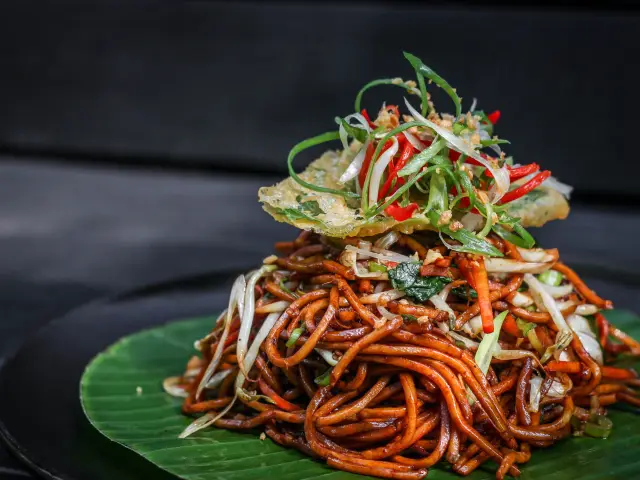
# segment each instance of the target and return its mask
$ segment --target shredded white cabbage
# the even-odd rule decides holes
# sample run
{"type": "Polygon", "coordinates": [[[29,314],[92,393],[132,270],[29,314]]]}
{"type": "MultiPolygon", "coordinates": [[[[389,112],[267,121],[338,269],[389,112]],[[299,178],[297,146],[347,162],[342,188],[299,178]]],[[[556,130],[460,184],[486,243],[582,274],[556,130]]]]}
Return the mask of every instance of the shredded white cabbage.
{"type": "MultiPolygon", "coordinates": [[[[283,312],[291,303],[287,301],[277,301],[255,308],[255,312],[260,314],[275,313],[283,312]]],[[[287,288],[291,288],[288,285],[287,288]]]]}
{"type": "Polygon", "coordinates": [[[550,263],[545,263],[523,262],[517,260],[500,258],[491,258],[487,257],[485,260],[485,266],[488,273],[540,273],[551,268],[552,264],[550,263]]]}
{"type": "Polygon", "coordinates": [[[544,263],[551,262],[555,260],[556,256],[541,248],[527,249],[520,247],[516,247],[521,256],[524,261],[531,262],[539,262],[544,263]]]}
{"type": "Polygon", "coordinates": [[[246,375],[247,372],[244,368],[244,359],[247,352],[251,330],[253,324],[255,313],[255,286],[260,278],[276,269],[275,265],[263,265],[260,269],[250,275],[246,287],[244,297],[244,311],[241,317],[241,322],[238,336],[236,353],[240,370],[246,375]]]}
{"type": "Polygon", "coordinates": [[[567,321],[573,332],[577,335],[586,351],[598,364],[602,365],[604,361],[603,353],[600,345],[587,319],[577,314],[572,314],[567,317],[567,321]]]}
{"type": "Polygon", "coordinates": [[[490,366],[492,357],[498,343],[499,335],[505,318],[509,311],[503,311],[494,318],[494,332],[487,334],[485,334],[481,341],[475,356],[475,362],[485,375],[486,375],[490,366]]]}
{"type": "Polygon", "coordinates": [[[388,149],[384,151],[377,160],[373,168],[370,181],[368,199],[370,205],[374,205],[378,200],[378,195],[383,175],[391,160],[396,154],[398,151],[398,142],[395,136],[391,138],[392,144],[388,149]]]}
{"type": "Polygon", "coordinates": [[[535,302],[539,309],[546,309],[551,316],[559,331],[556,339],[560,350],[564,349],[570,342],[572,338],[571,330],[566,322],[555,301],[552,297],[546,290],[541,282],[529,272],[524,275],[524,281],[529,286],[530,292],[535,302]]]}
{"type": "Polygon", "coordinates": [[[403,291],[395,289],[385,291],[364,296],[359,299],[361,303],[366,304],[375,304],[379,302],[384,299],[388,302],[394,300],[404,297],[406,295],[403,291]]]}
{"type": "Polygon", "coordinates": [[[181,377],[174,376],[166,378],[163,382],[163,388],[166,393],[174,397],[182,398],[186,398],[188,396],[188,392],[181,386],[178,384],[182,381],[181,377]]]}
{"type": "Polygon", "coordinates": [[[442,297],[438,293],[429,298],[432,304],[439,310],[447,312],[449,316],[449,320],[451,321],[455,320],[455,313],[442,297]]]}
{"type": "Polygon", "coordinates": [[[405,98],[405,103],[414,118],[433,130],[439,135],[446,140],[450,147],[476,160],[488,169],[493,175],[495,182],[495,190],[493,193],[492,203],[496,203],[508,192],[510,184],[509,172],[506,166],[497,168],[484,158],[475,150],[469,145],[450,131],[430,121],[421,115],[405,98]]]}
{"type": "Polygon", "coordinates": [[[564,297],[570,294],[573,290],[573,285],[568,284],[557,286],[550,285],[542,283],[543,288],[554,298],[559,298],[564,297]]]}
{"type": "Polygon", "coordinates": [[[576,314],[579,315],[585,316],[586,315],[592,315],[598,312],[599,311],[598,307],[592,304],[581,304],[583,305],[578,305],[575,311],[576,314]]]}
{"type": "MultiPolygon", "coordinates": [[[[357,124],[356,126],[361,128],[365,130],[367,134],[371,133],[371,129],[367,121],[364,116],[360,113],[354,113],[345,117],[344,121],[345,120],[348,124],[354,126],[351,122],[352,119],[355,119],[357,124]]],[[[348,135],[346,130],[341,122],[339,129],[339,134],[342,145],[344,150],[348,150],[348,135]]]]}
{"type": "Polygon", "coordinates": [[[530,383],[529,409],[530,412],[535,413],[539,411],[539,407],[541,398],[541,389],[543,382],[543,378],[539,376],[532,376],[529,383],[530,383]]]}
{"type": "Polygon", "coordinates": [[[315,348],[315,350],[329,365],[333,366],[337,365],[338,361],[333,357],[333,353],[331,351],[323,349],[317,348],[315,348]]]}
{"type": "Polygon", "coordinates": [[[516,291],[514,296],[510,301],[511,304],[517,307],[528,307],[534,303],[533,298],[527,294],[522,292],[518,292],[516,291]]]}
{"type": "Polygon", "coordinates": [[[366,257],[375,258],[381,261],[386,262],[390,262],[401,263],[408,262],[412,261],[412,258],[407,256],[390,251],[380,250],[380,252],[369,251],[355,247],[351,245],[345,246],[345,250],[354,251],[360,255],[366,257]]]}
{"type": "Polygon", "coordinates": [[[471,350],[475,350],[479,347],[479,343],[468,338],[451,330],[447,332],[447,335],[454,339],[464,344],[467,349],[471,350]]]}
{"type": "Polygon", "coordinates": [[[426,145],[420,140],[415,136],[408,131],[406,129],[403,133],[407,140],[417,151],[421,151],[425,149],[426,145]]]}
{"type": "MultiPolygon", "coordinates": [[[[350,164],[344,172],[339,179],[339,183],[344,184],[357,177],[361,170],[363,165],[364,159],[366,157],[366,153],[370,143],[369,138],[365,143],[358,152],[350,164]]],[[[360,183],[356,182],[358,188],[360,183]]]]}
{"type": "Polygon", "coordinates": [[[380,238],[374,242],[374,247],[378,249],[387,250],[397,242],[400,238],[400,234],[397,231],[393,230],[380,237],[380,238]]]}
{"type": "Polygon", "coordinates": [[[226,310],[226,314],[224,318],[224,329],[215,352],[200,382],[196,391],[195,398],[199,399],[202,392],[217,368],[222,357],[222,355],[236,309],[237,309],[241,319],[244,312],[246,285],[244,276],[240,275],[235,280],[231,290],[228,306],[226,310]]]}

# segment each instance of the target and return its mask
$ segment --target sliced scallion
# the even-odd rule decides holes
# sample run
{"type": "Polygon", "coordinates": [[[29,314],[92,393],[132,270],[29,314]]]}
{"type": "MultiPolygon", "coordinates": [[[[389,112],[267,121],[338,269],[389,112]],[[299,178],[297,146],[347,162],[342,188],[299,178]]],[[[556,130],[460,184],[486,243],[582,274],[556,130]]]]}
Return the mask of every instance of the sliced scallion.
{"type": "Polygon", "coordinates": [[[422,76],[431,81],[443,89],[450,97],[453,101],[456,109],[456,118],[461,117],[461,101],[454,88],[451,87],[446,80],[445,80],[429,67],[422,62],[419,58],[407,52],[403,52],[405,57],[411,64],[416,71],[419,77],[422,76]]]}
{"type": "Polygon", "coordinates": [[[326,372],[319,376],[314,379],[314,383],[315,383],[319,386],[328,386],[330,383],[330,377],[332,369],[333,368],[329,368],[326,372]]]}
{"type": "Polygon", "coordinates": [[[287,348],[288,347],[293,347],[296,343],[299,338],[304,332],[306,329],[305,324],[302,324],[304,325],[293,330],[289,338],[286,343],[287,348]]]}
{"type": "Polygon", "coordinates": [[[327,132],[305,140],[295,145],[289,153],[287,161],[289,174],[297,183],[309,189],[320,192],[328,193],[341,196],[348,199],[352,198],[356,199],[361,198],[357,193],[345,190],[337,190],[312,184],[302,179],[295,171],[293,167],[293,160],[299,153],[311,147],[339,139],[339,134],[336,130],[332,132],[327,132]]]}
{"type": "Polygon", "coordinates": [[[550,269],[538,275],[538,280],[548,285],[554,286],[558,286],[563,282],[564,276],[559,272],[550,269]]]}
{"type": "Polygon", "coordinates": [[[371,261],[369,261],[368,267],[370,272],[376,272],[385,273],[387,272],[387,268],[383,265],[377,262],[371,261]]]}

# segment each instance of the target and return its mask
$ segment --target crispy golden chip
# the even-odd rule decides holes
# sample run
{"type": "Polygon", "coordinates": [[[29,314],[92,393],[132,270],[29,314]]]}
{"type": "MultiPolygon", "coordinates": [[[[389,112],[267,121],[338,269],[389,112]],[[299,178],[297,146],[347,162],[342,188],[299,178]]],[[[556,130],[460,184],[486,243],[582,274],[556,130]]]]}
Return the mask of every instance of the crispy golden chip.
{"type": "MultiPolygon", "coordinates": [[[[305,188],[290,177],[273,186],[263,187],[259,190],[259,199],[263,204],[263,208],[278,221],[285,222],[301,229],[310,229],[318,233],[331,237],[364,236],[376,235],[391,229],[395,229],[403,233],[411,233],[417,230],[436,230],[430,223],[426,216],[419,214],[404,222],[398,222],[392,218],[379,216],[368,220],[362,215],[358,201],[349,201],[342,197],[327,193],[318,192],[305,188]]],[[[512,216],[521,218],[523,227],[540,226],[551,220],[567,218],[569,206],[563,195],[551,188],[543,185],[510,204],[508,212],[512,216]]],[[[328,151],[310,164],[300,177],[312,184],[340,190],[345,187],[337,181],[353,159],[353,151],[344,152],[328,151]]]]}

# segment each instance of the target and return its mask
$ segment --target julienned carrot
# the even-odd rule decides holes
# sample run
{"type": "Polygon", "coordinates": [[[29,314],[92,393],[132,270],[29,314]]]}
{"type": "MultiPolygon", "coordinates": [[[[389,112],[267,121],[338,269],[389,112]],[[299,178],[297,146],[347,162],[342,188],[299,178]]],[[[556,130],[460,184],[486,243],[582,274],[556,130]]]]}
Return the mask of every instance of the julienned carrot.
{"type": "Polygon", "coordinates": [[[601,367],[602,376],[606,378],[620,380],[634,379],[638,375],[633,371],[621,368],[606,366],[601,367]]]}
{"type": "Polygon", "coordinates": [[[493,310],[490,298],[488,278],[483,257],[479,257],[470,262],[470,263],[474,286],[478,295],[478,300],[482,322],[483,332],[486,333],[492,333],[494,330],[494,322],[493,310]]]}
{"type": "Polygon", "coordinates": [[[280,409],[291,412],[296,411],[303,410],[303,408],[296,405],[286,400],[280,396],[266,383],[261,376],[258,380],[258,385],[263,394],[270,398],[280,409]]]}
{"type": "Polygon", "coordinates": [[[605,317],[601,313],[597,312],[595,315],[596,323],[598,328],[599,334],[599,339],[601,347],[605,349],[608,343],[609,329],[609,324],[605,317]]]}
{"type": "Polygon", "coordinates": [[[558,361],[554,360],[548,362],[546,366],[547,369],[552,372],[558,372],[576,374],[580,373],[582,369],[581,363],[578,361],[558,361]]]}
{"type": "Polygon", "coordinates": [[[509,313],[506,317],[503,324],[502,329],[509,334],[515,337],[523,337],[523,333],[517,326],[515,319],[512,314],[509,313]]]}

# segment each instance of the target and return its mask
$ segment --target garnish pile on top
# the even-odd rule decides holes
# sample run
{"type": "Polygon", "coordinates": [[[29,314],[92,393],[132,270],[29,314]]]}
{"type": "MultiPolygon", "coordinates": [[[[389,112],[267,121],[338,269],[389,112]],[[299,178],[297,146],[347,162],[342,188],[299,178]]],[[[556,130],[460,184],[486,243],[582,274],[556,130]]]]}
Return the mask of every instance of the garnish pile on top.
{"type": "Polygon", "coordinates": [[[457,251],[495,256],[502,254],[484,239],[491,231],[514,244],[527,249],[534,245],[534,239],[522,226],[519,219],[508,214],[509,204],[529,193],[550,177],[550,171],[541,171],[537,163],[514,167],[512,158],[505,156],[499,145],[508,142],[493,136],[493,128],[500,116],[499,110],[487,115],[473,106],[468,113],[462,114],[461,99],[449,84],[414,55],[404,53],[417,74],[417,82],[398,79],[373,80],[361,89],[355,100],[355,113],[336,120],[339,129],[306,140],[296,145],[289,154],[288,162],[290,177],[304,188],[320,193],[341,196],[351,205],[358,205],[358,216],[372,223],[384,217],[403,222],[418,216],[425,217],[433,229],[452,240],[450,246],[457,251]],[[297,154],[310,147],[338,139],[342,141],[345,151],[354,150],[353,159],[340,176],[338,184],[341,188],[332,188],[312,183],[295,172],[292,163],[297,154]],[[374,121],[360,104],[365,91],[379,85],[395,85],[420,98],[420,107],[415,109],[405,97],[406,115],[397,105],[384,105],[374,121]],[[434,107],[426,84],[435,84],[449,95],[455,105],[455,114],[438,113],[434,107]]]}

